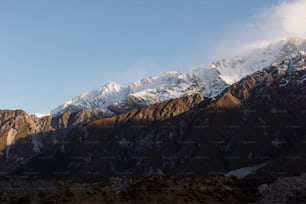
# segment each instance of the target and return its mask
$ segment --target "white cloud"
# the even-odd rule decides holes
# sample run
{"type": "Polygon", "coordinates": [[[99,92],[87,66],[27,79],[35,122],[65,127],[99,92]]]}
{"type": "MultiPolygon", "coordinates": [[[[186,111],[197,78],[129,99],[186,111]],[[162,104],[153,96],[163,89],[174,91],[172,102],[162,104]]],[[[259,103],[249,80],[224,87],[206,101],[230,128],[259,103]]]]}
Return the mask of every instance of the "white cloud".
{"type": "Polygon", "coordinates": [[[261,40],[273,40],[277,38],[284,38],[290,36],[297,36],[301,37],[306,36],[306,0],[293,0],[291,1],[283,1],[276,6],[262,13],[258,18],[255,27],[253,27],[257,29],[256,34],[261,38],[267,38],[261,40]]]}
{"type": "Polygon", "coordinates": [[[263,42],[275,41],[289,37],[306,37],[306,0],[282,0],[276,5],[267,9],[263,10],[254,16],[252,20],[244,25],[237,26],[237,25],[228,32],[229,33],[226,37],[222,42],[218,44],[215,51],[217,55],[231,55],[238,54],[232,51],[234,47],[237,53],[243,47],[250,44],[254,45],[259,44],[263,44],[263,42]]]}

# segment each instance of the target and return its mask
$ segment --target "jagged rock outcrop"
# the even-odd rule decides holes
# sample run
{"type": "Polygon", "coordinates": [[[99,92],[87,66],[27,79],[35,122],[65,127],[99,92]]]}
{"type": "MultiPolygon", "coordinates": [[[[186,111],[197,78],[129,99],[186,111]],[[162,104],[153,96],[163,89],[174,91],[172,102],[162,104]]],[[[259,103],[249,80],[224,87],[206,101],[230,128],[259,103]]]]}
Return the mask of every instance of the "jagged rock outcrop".
{"type": "Polygon", "coordinates": [[[33,115],[30,115],[21,110],[0,110],[0,156],[0,169],[4,175],[19,165],[26,163],[28,159],[32,158],[36,155],[40,153],[43,148],[54,144],[65,139],[67,135],[67,133],[73,129],[77,129],[79,125],[104,116],[102,111],[87,111],[87,110],[71,113],[68,112],[60,116],[55,117],[47,116],[40,118],[33,115]]]}

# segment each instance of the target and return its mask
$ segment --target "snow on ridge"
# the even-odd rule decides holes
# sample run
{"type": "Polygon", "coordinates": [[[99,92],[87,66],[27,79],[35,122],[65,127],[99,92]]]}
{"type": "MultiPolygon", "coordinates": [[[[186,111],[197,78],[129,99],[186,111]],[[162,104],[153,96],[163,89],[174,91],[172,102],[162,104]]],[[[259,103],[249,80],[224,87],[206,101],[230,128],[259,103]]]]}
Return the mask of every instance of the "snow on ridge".
{"type": "Polygon", "coordinates": [[[50,113],[34,113],[34,114],[36,117],[41,118],[46,116],[50,116],[50,113]]]}
{"type": "Polygon", "coordinates": [[[157,76],[148,76],[134,82],[126,86],[121,85],[114,82],[110,82],[91,92],[85,93],[71,99],[51,112],[52,115],[71,109],[107,109],[109,106],[126,102],[133,96],[146,104],[156,103],[194,93],[203,93],[204,96],[210,97],[214,97],[221,93],[226,88],[235,82],[246,76],[262,69],[270,65],[275,62],[280,62],[286,58],[290,58],[291,54],[301,51],[306,51],[306,40],[301,38],[288,38],[277,42],[259,44],[250,49],[245,51],[242,55],[229,59],[223,59],[212,63],[208,65],[200,66],[187,72],[173,71],[165,72],[157,76]]]}
{"type": "Polygon", "coordinates": [[[291,37],[274,42],[267,43],[269,42],[259,43],[254,45],[250,45],[249,47],[244,49],[243,54],[230,59],[223,59],[213,63],[209,66],[216,69],[220,72],[220,76],[223,80],[229,84],[231,84],[239,80],[245,76],[253,73],[273,64],[275,62],[279,63],[285,59],[291,57],[300,51],[306,51],[306,39],[295,37],[291,37]]]}

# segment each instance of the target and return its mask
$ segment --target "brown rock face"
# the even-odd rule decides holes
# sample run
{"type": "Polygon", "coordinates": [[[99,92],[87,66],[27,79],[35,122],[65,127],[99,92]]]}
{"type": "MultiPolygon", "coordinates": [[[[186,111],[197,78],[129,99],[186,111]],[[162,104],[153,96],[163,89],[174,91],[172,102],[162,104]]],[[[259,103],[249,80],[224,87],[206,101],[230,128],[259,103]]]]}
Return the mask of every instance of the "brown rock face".
{"type": "Polygon", "coordinates": [[[218,99],[216,103],[211,104],[209,107],[212,108],[224,109],[228,109],[239,108],[241,105],[240,100],[231,94],[231,92],[227,92],[226,94],[218,99]]]}
{"type": "Polygon", "coordinates": [[[27,113],[21,110],[11,111],[7,110],[4,110],[0,111],[0,121],[1,126],[0,131],[0,150],[4,150],[7,145],[11,145],[12,144],[16,141],[27,136],[41,132],[47,132],[51,130],[52,129],[50,125],[51,121],[51,117],[47,117],[40,119],[36,118],[38,117],[28,115],[27,113]]]}
{"type": "Polygon", "coordinates": [[[115,126],[124,124],[129,123],[136,123],[139,125],[147,125],[153,122],[163,121],[181,114],[193,108],[201,103],[204,99],[201,94],[196,94],[188,96],[177,99],[174,99],[160,103],[151,105],[138,110],[133,110],[126,113],[113,116],[114,117],[100,119],[90,123],[91,126],[95,126],[97,127],[111,124],[111,125],[115,126]]]}
{"type": "Polygon", "coordinates": [[[52,118],[50,115],[42,118],[38,118],[34,115],[30,115],[21,110],[0,110],[0,150],[1,154],[0,159],[0,163],[4,164],[6,165],[1,165],[0,170],[5,172],[9,171],[22,163],[26,163],[28,159],[32,158],[39,153],[44,147],[52,145],[58,141],[63,140],[67,135],[67,131],[91,120],[103,117],[102,112],[98,111],[86,111],[86,110],[74,113],[66,113],[60,116],[52,118]]]}
{"type": "MultiPolygon", "coordinates": [[[[192,108],[203,100],[202,96],[197,94],[183,98],[169,101],[143,108],[142,110],[133,110],[127,113],[112,117],[98,120],[94,119],[103,118],[103,112],[98,110],[92,111],[85,110],[72,113],[68,112],[56,117],[47,116],[42,118],[38,118],[21,110],[12,111],[10,110],[4,110],[0,111],[0,150],[1,152],[0,163],[6,163],[6,165],[2,165],[1,170],[6,172],[10,171],[20,164],[25,164],[29,158],[30,159],[41,153],[45,149],[52,148],[62,141],[70,143],[75,142],[73,137],[72,141],[68,141],[69,134],[87,134],[86,128],[82,128],[81,125],[91,121],[96,121],[91,124],[99,125],[101,123],[107,126],[108,124],[113,127],[120,124],[125,125],[135,121],[142,121],[141,124],[145,125],[155,121],[156,122],[170,118],[182,113],[192,108]]],[[[61,148],[65,146],[60,145],[61,148]]]]}

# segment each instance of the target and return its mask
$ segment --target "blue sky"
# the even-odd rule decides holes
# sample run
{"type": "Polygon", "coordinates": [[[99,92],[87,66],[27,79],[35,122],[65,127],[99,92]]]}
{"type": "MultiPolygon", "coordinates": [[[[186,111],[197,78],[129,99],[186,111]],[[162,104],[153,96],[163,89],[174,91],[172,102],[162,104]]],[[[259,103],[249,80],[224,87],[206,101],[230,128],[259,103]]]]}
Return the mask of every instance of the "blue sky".
{"type": "Polygon", "coordinates": [[[23,109],[30,113],[39,112],[47,112],[74,96],[98,87],[109,81],[114,81],[124,84],[134,81],[146,75],[155,75],[165,71],[174,70],[186,70],[194,66],[209,62],[215,45],[227,39],[227,35],[233,35],[232,28],[236,26],[244,27],[259,12],[276,4],[280,0],[258,0],[254,1],[238,0],[90,0],[26,0],[1,0],[0,5],[0,69],[1,73],[0,88],[1,94],[0,109],[23,109]]]}

